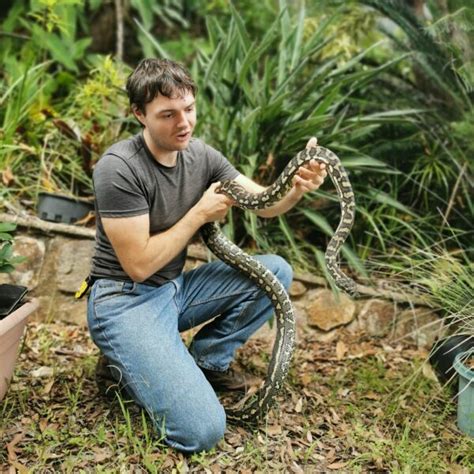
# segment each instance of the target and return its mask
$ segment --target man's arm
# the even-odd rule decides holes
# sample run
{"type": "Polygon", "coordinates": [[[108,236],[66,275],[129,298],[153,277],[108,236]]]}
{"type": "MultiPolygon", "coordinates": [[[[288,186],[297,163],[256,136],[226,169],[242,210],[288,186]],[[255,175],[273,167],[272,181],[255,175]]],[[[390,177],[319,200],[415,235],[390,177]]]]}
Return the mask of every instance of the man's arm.
{"type": "MultiPolygon", "coordinates": [[[[268,208],[254,211],[258,216],[266,218],[274,217],[283,214],[296,205],[305,193],[318,189],[323,182],[327,174],[324,164],[312,161],[306,165],[301,167],[293,179],[293,186],[289,192],[278,202],[274,205],[268,208]]],[[[249,178],[243,175],[240,175],[234,180],[239,184],[247,191],[253,193],[258,193],[262,192],[266,189],[249,178]]],[[[314,147],[318,144],[314,136],[307,142],[306,148],[314,147]]]]}
{"type": "Polygon", "coordinates": [[[123,218],[102,218],[102,223],[106,234],[109,239],[122,267],[132,280],[138,282],[144,281],[166,265],[184,249],[192,237],[203,224],[224,218],[233,201],[225,195],[214,193],[218,183],[213,183],[196,205],[192,208],[173,226],[164,232],[150,237],[149,214],[139,216],[123,218]]]}

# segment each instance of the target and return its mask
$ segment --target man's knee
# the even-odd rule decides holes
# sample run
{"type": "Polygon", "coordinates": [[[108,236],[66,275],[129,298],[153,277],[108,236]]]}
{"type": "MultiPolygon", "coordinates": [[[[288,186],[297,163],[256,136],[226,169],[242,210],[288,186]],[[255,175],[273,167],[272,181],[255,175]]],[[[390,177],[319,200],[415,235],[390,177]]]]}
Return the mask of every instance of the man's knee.
{"type": "Polygon", "coordinates": [[[264,255],[262,258],[263,262],[277,277],[286,289],[289,289],[293,278],[293,271],[291,265],[282,257],[278,255],[264,255]]]}
{"type": "Polygon", "coordinates": [[[209,422],[204,426],[197,432],[196,441],[195,439],[196,444],[195,451],[197,452],[205,450],[206,451],[212,449],[224,436],[226,428],[226,417],[225,412],[222,406],[220,406],[222,412],[218,415],[213,417],[213,419],[209,419],[209,422]]]}
{"type": "Polygon", "coordinates": [[[206,410],[206,417],[194,417],[190,415],[188,420],[189,424],[185,427],[181,427],[181,432],[167,437],[168,444],[176,449],[186,453],[192,453],[211,450],[224,436],[226,428],[226,416],[223,408],[220,404],[213,410],[206,410]]]}

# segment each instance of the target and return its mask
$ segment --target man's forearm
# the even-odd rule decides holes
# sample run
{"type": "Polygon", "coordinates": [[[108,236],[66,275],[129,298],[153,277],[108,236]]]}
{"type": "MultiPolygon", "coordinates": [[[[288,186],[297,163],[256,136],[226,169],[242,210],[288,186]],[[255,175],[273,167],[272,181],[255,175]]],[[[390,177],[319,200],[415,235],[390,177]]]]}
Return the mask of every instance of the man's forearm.
{"type": "Polygon", "coordinates": [[[301,196],[296,193],[293,187],[283,198],[274,205],[268,208],[256,211],[255,212],[259,217],[268,218],[274,217],[283,214],[295,206],[300,200],[301,196]]]}
{"type": "Polygon", "coordinates": [[[201,198],[178,222],[164,232],[150,236],[150,215],[143,215],[127,218],[104,218],[102,222],[106,233],[116,253],[122,267],[133,281],[141,282],[146,280],[152,275],[164,267],[178,255],[185,248],[189,241],[202,225],[208,222],[218,221],[224,218],[229,209],[233,205],[233,201],[225,195],[215,193],[219,183],[212,183],[201,198]]]}
{"type": "Polygon", "coordinates": [[[164,267],[172,260],[186,247],[193,236],[205,222],[193,207],[187,214],[173,226],[164,232],[149,237],[144,248],[139,251],[136,257],[135,274],[134,280],[139,281],[143,281],[164,267]]]}

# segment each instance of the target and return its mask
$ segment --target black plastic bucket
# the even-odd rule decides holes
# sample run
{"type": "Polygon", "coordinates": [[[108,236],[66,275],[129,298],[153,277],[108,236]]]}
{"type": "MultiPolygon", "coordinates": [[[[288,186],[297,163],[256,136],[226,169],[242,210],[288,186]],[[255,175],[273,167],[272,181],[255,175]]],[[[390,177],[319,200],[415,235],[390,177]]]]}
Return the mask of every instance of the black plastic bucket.
{"type": "Polygon", "coordinates": [[[94,209],[94,206],[92,202],[63,195],[43,192],[38,195],[38,203],[37,212],[39,217],[44,220],[70,224],[75,222],[85,217],[88,213],[94,209]]]}

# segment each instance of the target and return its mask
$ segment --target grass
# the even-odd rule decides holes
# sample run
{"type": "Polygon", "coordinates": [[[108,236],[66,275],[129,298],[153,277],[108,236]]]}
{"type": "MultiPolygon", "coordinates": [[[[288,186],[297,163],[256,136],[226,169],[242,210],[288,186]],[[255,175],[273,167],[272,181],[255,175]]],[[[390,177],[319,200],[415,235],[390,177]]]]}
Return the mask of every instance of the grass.
{"type": "MultiPolygon", "coordinates": [[[[456,427],[456,407],[448,390],[442,389],[423,366],[427,352],[408,345],[341,334],[341,338],[349,349],[344,358],[337,358],[334,344],[312,341],[311,332],[300,338],[287,388],[263,426],[253,432],[230,425],[224,439],[212,451],[186,456],[172,450],[155,434],[150,419],[132,403],[122,400],[109,401],[98,395],[94,382],[96,351],[84,328],[59,324],[31,323],[10,391],[0,406],[0,473],[12,466],[21,472],[221,472],[225,470],[243,472],[396,472],[437,473],[453,471],[467,474],[474,469],[474,440],[459,433],[456,427]],[[40,367],[53,368],[53,372],[45,370],[40,367]]],[[[253,340],[239,354],[238,361],[264,376],[266,367],[262,353],[270,348],[263,341],[253,340]]],[[[225,398],[225,404],[231,403],[235,398],[225,398]]]]}

